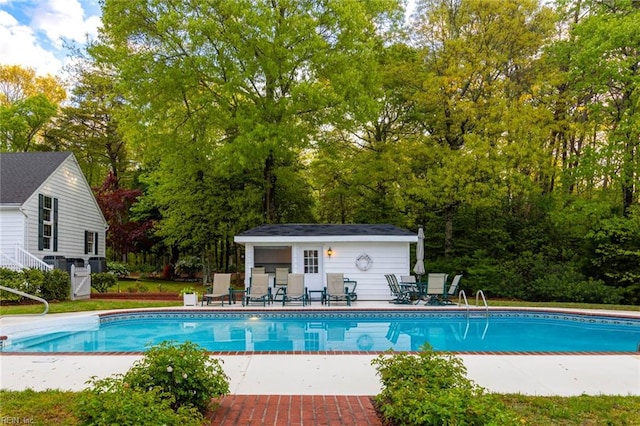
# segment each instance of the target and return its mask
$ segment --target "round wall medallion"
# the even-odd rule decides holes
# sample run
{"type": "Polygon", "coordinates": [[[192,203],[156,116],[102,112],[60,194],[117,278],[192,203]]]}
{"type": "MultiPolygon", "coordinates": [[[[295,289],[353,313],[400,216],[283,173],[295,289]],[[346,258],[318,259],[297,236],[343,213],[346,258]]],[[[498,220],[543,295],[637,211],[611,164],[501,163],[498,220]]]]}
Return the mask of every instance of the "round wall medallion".
{"type": "Polygon", "coordinates": [[[366,254],[361,254],[361,255],[357,257],[355,262],[356,266],[359,270],[366,271],[370,269],[372,265],[372,260],[370,256],[366,254]]]}

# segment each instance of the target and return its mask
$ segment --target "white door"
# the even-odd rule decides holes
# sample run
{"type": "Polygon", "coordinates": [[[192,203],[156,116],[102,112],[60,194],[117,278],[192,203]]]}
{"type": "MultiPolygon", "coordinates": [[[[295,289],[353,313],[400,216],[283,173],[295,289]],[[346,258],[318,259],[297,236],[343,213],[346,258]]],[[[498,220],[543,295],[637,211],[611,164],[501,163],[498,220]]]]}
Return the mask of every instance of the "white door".
{"type": "Polygon", "coordinates": [[[305,285],[309,291],[323,290],[322,269],[322,247],[301,247],[298,270],[304,274],[305,285]]]}

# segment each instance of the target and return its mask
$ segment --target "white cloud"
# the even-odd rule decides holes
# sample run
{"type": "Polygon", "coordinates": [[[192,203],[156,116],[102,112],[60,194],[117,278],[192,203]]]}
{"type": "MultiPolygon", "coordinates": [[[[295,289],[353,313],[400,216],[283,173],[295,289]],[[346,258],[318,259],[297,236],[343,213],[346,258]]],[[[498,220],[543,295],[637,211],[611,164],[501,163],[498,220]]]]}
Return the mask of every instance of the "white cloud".
{"type": "Polygon", "coordinates": [[[62,62],[55,56],[53,52],[47,50],[41,45],[32,29],[30,27],[20,24],[15,18],[4,11],[0,10],[0,61],[6,65],[18,65],[26,67],[34,68],[38,74],[57,74],[62,66],[62,62]]]}
{"type": "Polygon", "coordinates": [[[97,0],[0,0],[0,63],[34,68],[38,74],[61,74],[63,65],[69,62],[64,44],[65,39],[82,47],[88,38],[94,39],[101,24],[100,11],[97,0]]]}
{"type": "Polygon", "coordinates": [[[43,31],[51,42],[58,48],[62,48],[62,39],[67,39],[79,42],[84,42],[88,34],[91,39],[97,34],[97,29],[100,24],[100,18],[97,16],[92,16],[85,19],[85,12],[81,3],[77,0],[48,0],[43,2],[35,11],[30,25],[37,30],[43,31]]]}

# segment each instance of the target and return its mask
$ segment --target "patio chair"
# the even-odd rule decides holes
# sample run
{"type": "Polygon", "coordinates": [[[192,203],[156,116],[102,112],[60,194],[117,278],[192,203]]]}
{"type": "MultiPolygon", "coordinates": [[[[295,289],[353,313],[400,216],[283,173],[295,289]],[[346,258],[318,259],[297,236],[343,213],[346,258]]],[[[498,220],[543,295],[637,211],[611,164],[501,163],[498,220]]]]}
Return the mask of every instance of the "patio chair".
{"type": "Polygon", "coordinates": [[[216,273],[214,276],[212,287],[210,292],[203,295],[202,306],[206,300],[208,306],[212,300],[216,298],[220,298],[222,306],[224,305],[224,298],[227,297],[229,301],[229,304],[231,304],[230,290],[231,284],[231,274],[216,273]]]}
{"type": "Polygon", "coordinates": [[[437,304],[441,304],[445,293],[445,289],[447,278],[447,274],[443,273],[429,273],[427,277],[427,303],[431,305],[437,304]]]}
{"type": "Polygon", "coordinates": [[[289,270],[288,268],[276,268],[275,271],[274,289],[276,290],[274,297],[277,301],[279,295],[281,296],[284,303],[284,295],[287,291],[287,287],[289,270]]]}
{"type": "Polygon", "coordinates": [[[389,302],[399,304],[411,303],[411,291],[406,290],[401,287],[399,282],[394,274],[386,274],[385,277],[388,283],[393,299],[389,302]]]}
{"type": "Polygon", "coordinates": [[[331,300],[338,301],[344,300],[347,302],[347,306],[351,306],[351,299],[346,286],[344,284],[344,275],[341,273],[327,273],[327,285],[325,289],[326,299],[327,305],[330,306],[331,300]]]}
{"type": "Polygon", "coordinates": [[[269,285],[269,278],[268,274],[256,274],[252,276],[251,283],[247,292],[246,299],[246,304],[248,305],[250,301],[262,301],[264,306],[271,301],[271,297],[269,285]]]}
{"type": "Polygon", "coordinates": [[[265,267],[252,267],[251,270],[251,276],[255,275],[256,274],[265,274],[265,267]]]}
{"type": "Polygon", "coordinates": [[[286,287],[283,296],[283,307],[286,303],[284,302],[301,301],[303,306],[305,306],[307,302],[307,290],[304,284],[304,274],[296,273],[288,274],[288,283],[286,287]]]}
{"type": "Polygon", "coordinates": [[[455,296],[458,290],[460,280],[462,276],[462,274],[457,274],[459,275],[455,275],[450,286],[449,287],[448,291],[443,295],[443,303],[448,304],[456,304],[450,300],[451,298],[455,296]]]}

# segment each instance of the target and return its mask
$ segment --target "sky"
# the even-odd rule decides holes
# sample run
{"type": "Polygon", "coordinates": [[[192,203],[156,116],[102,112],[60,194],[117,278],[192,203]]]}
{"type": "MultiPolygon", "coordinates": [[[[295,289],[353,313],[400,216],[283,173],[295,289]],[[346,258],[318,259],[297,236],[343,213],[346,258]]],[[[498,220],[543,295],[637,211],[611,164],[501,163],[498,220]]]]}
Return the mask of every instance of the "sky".
{"type": "Polygon", "coordinates": [[[38,75],[63,75],[63,65],[70,62],[69,51],[65,46],[65,42],[82,46],[88,38],[94,38],[101,23],[98,0],[0,0],[0,65],[19,65],[26,68],[33,68],[38,75]]]}

